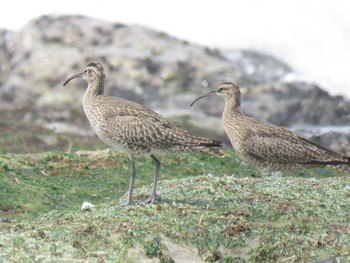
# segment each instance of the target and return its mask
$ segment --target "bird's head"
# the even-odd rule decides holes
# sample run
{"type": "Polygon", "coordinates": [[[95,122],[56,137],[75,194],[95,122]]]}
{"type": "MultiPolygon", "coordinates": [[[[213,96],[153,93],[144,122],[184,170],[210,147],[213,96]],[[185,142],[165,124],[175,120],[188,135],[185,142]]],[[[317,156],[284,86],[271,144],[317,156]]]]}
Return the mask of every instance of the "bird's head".
{"type": "Polygon", "coordinates": [[[96,62],[92,62],[86,66],[83,72],[76,74],[72,76],[65,81],[63,85],[64,86],[73,79],[77,78],[81,78],[85,79],[88,83],[92,83],[97,81],[101,83],[103,83],[103,82],[105,78],[105,72],[103,67],[100,63],[96,62]]]}
{"type": "Polygon", "coordinates": [[[228,99],[232,99],[236,102],[238,102],[238,106],[239,106],[240,98],[240,90],[238,84],[231,82],[223,82],[225,83],[221,83],[217,89],[195,99],[190,105],[191,106],[193,106],[195,102],[196,102],[201,99],[208,96],[213,96],[215,95],[223,97],[226,101],[228,99]]]}

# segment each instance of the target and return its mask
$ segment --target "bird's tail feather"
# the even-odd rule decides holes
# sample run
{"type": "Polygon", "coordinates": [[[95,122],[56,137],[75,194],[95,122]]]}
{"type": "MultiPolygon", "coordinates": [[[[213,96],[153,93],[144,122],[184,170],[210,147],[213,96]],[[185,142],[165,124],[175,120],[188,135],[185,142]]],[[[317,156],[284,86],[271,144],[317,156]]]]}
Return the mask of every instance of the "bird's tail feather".
{"type": "Polygon", "coordinates": [[[335,165],[331,165],[330,167],[331,167],[338,170],[348,172],[350,172],[350,158],[348,157],[344,157],[348,160],[347,163],[335,165]]]}
{"type": "Polygon", "coordinates": [[[220,157],[223,156],[224,156],[224,152],[221,149],[217,148],[214,147],[222,147],[220,146],[210,146],[212,147],[204,146],[196,146],[191,149],[197,152],[200,152],[212,154],[220,157]]]}
{"type": "Polygon", "coordinates": [[[329,167],[331,167],[338,170],[346,172],[349,172],[350,174],[350,166],[345,164],[343,165],[333,165],[329,167]]]}
{"type": "Polygon", "coordinates": [[[206,143],[208,142],[203,143],[202,142],[198,148],[200,152],[203,152],[213,154],[217,156],[223,156],[224,154],[219,148],[220,148],[224,145],[223,144],[221,141],[215,140],[210,141],[212,142],[206,143]]]}
{"type": "Polygon", "coordinates": [[[224,154],[219,148],[223,147],[223,143],[221,141],[209,139],[202,137],[193,137],[197,140],[190,141],[189,143],[185,143],[181,142],[181,144],[179,144],[180,149],[184,151],[190,151],[207,153],[216,155],[217,156],[224,156],[224,154]]]}

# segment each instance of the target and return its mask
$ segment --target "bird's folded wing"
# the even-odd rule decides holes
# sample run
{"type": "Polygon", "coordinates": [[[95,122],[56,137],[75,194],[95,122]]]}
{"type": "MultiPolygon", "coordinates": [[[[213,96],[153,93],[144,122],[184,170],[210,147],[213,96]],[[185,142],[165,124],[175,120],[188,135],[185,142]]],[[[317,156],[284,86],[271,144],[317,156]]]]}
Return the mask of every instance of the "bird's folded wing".
{"type": "Polygon", "coordinates": [[[323,146],[296,135],[287,136],[275,134],[271,135],[263,134],[265,135],[254,135],[245,141],[243,146],[247,153],[252,155],[256,158],[267,161],[284,163],[289,162],[289,163],[312,164],[338,164],[344,162],[344,158],[339,154],[323,146]]]}
{"type": "MultiPolygon", "coordinates": [[[[182,129],[177,127],[164,119],[159,119],[158,116],[118,116],[116,117],[106,119],[106,124],[111,128],[108,130],[114,130],[113,135],[117,134],[125,142],[135,144],[143,144],[155,147],[166,147],[172,145],[194,145],[197,137],[182,129]]],[[[208,138],[208,143],[211,142],[208,138]]],[[[198,140],[198,145],[201,143],[198,140]]]]}

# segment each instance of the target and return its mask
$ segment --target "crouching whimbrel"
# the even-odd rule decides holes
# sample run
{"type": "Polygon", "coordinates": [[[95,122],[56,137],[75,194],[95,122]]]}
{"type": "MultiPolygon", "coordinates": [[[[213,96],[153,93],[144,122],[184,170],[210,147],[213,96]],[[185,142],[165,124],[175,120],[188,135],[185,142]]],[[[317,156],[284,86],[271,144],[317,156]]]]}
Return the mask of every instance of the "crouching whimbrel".
{"type": "Polygon", "coordinates": [[[306,139],[286,129],[259,120],[255,118],[244,115],[240,110],[241,93],[237,84],[230,82],[225,82],[220,85],[217,90],[209,93],[194,100],[190,105],[191,106],[198,100],[207,96],[216,95],[223,97],[225,101],[225,104],[222,116],[223,127],[234,149],[242,160],[249,165],[256,167],[264,175],[268,175],[275,171],[279,171],[313,167],[320,166],[330,166],[344,170],[350,171],[350,158],[342,155],[321,145],[306,139]]]}
{"type": "Polygon", "coordinates": [[[155,155],[161,153],[168,153],[180,151],[195,152],[208,152],[218,155],[222,155],[220,151],[215,148],[223,146],[221,142],[193,135],[189,132],[174,125],[155,112],[139,104],[116,97],[104,96],[104,87],[105,71],[100,63],[89,63],[83,72],[72,76],[64,82],[64,86],[70,81],[75,78],[82,78],[86,80],[88,84],[87,89],[83,97],[83,109],[92,127],[100,139],[108,145],[116,149],[124,152],[128,154],[131,165],[131,176],[129,188],[127,204],[133,204],[133,191],[136,174],[135,157],[141,155],[149,155],[155,163],[156,171],[154,176],[152,194],[144,203],[153,203],[156,197],[157,184],[160,168],[160,162],[155,155]]]}

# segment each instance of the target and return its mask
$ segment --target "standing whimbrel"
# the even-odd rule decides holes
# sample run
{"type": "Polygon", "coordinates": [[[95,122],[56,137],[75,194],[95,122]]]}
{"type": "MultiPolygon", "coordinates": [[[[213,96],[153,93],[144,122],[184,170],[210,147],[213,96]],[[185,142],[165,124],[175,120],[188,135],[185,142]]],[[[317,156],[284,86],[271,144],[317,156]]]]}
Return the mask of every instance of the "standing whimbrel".
{"type": "Polygon", "coordinates": [[[180,151],[207,152],[219,155],[223,154],[215,147],[222,147],[221,142],[193,135],[189,132],[174,125],[155,112],[139,104],[116,97],[104,96],[104,87],[105,71],[100,63],[89,63],[83,72],[72,76],[64,82],[64,86],[73,79],[78,78],[82,78],[86,80],[88,84],[87,89],[83,97],[83,105],[84,111],[92,127],[100,139],[108,145],[116,149],[124,152],[128,154],[131,165],[131,177],[127,204],[133,204],[133,191],[136,174],[135,157],[141,155],[149,155],[155,163],[156,171],[154,176],[152,194],[144,203],[153,203],[156,197],[157,184],[160,168],[160,161],[154,156],[159,153],[168,153],[180,151]]]}
{"type": "Polygon", "coordinates": [[[222,116],[223,125],[224,129],[230,140],[234,149],[242,160],[249,165],[256,167],[264,176],[276,171],[290,170],[301,168],[309,168],[317,166],[332,166],[344,170],[350,170],[350,158],[342,155],[314,142],[312,142],[294,133],[281,127],[276,126],[245,115],[240,111],[241,93],[238,85],[231,82],[226,82],[219,85],[218,89],[196,99],[189,105],[191,106],[198,100],[207,96],[217,95],[223,97],[225,101],[225,105],[222,116]]]}

